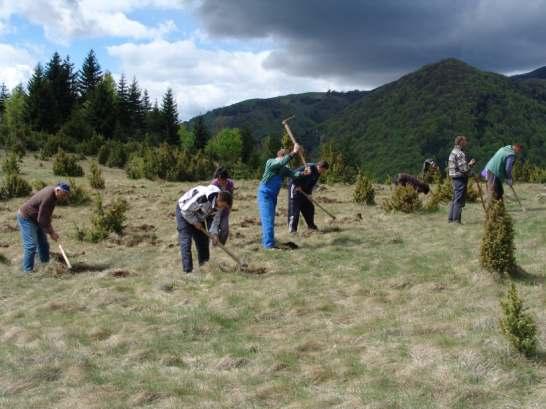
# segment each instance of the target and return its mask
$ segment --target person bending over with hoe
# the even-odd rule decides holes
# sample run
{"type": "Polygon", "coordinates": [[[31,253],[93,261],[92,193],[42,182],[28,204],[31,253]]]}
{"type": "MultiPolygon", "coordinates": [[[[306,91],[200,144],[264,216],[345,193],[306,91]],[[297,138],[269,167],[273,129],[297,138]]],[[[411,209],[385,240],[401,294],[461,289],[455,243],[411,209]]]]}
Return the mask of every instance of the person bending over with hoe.
{"type": "MultiPolygon", "coordinates": [[[[227,170],[222,167],[216,169],[214,174],[214,178],[210,184],[217,187],[223,191],[226,191],[233,195],[234,188],[235,188],[233,180],[231,179],[227,170]]],[[[226,243],[229,235],[229,219],[230,209],[226,207],[222,212],[220,220],[218,237],[220,242],[224,245],[226,243]]],[[[211,227],[213,220],[213,216],[209,216],[207,220],[207,225],[211,227]]]]}
{"type": "Polygon", "coordinates": [[[277,157],[270,159],[266,162],[264,173],[258,188],[257,197],[262,229],[262,244],[265,249],[269,249],[276,248],[274,233],[275,212],[276,208],[278,195],[284,177],[291,177],[295,179],[301,176],[310,174],[310,170],[307,166],[302,174],[300,171],[294,171],[286,166],[291,159],[302,149],[299,144],[295,144],[292,152],[290,153],[285,149],[280,149],[277,153],[277,157]]]}
{"type": "Polygon", "coordinates": [[[49,247],[47,236],[48,235],[55,241],[59,241],[59,236],[52,226],[52,216],[56,205],[58,201],[66,200],[70,192],[70,186],[66,183],[61,182],[55,186],[48,186],[36,193],[18,209],[16,217],[21,236],[23,248],[23,272],[28,273],[33,272],[36,252],[37,252],[42,263],[48,263],[50,258],[49,247]]]}
{"type": "Polygon", "coordinates": [[[486,179],[489,196],[489,200],[502,200],[504,195],[503,182],[512,187],[513,183],[512,172],[513,166],[515,162],[516,156],[520,154],[523,150],[523,146],[520,144],[515,144],[501,147],[489,161],[486,166],[481,175],[486,179]]]}
{"type": "MultiPolygon", "coordinates": [[[[309,229],[314,230],[318,230],[314,220],[315,206],[307,196],[310,196],[321,175],[323,175],[329,170],[329,164],[325,161],[320,161],[316,164],[306,164],[310,172],[308,175],[304,175],[298,178],[291,180],[288,187],[288,198],[289,202],[288,217],[288,225],[290,233],[296,233],[298,227],[300,212],[303,216],[309,229]]],[[[300,174],[305,171],[305,167],[303,166],[295,170],[300,174]]]]}
{"type": "Polygon", "coordinates": [[[192,238],[196,243],[199,265],[202,265],[209,260],[209,239],[206,233],[204,224],[208,216],[213,216],[213,220],[209,230],[214,245],[218,244],[219,227],[222,210],[231,208],[232,204],[232,196],[230,192],[222,191],[216,186],[211,185],[207,186],[197,186],[191,189],[187,192],[178,200],[176,208],[176,220],[183,267],[183,271],[187,273],[191,273],[193,269],[193,265],[191,249],[192,238]]]}
{"type": "Polygon", "coordinates": [[[418,193],[422,193],[427,194],[430,192],[430,188],[428,184],[421,181],[416,177],[405,173],[400,173],[393,179],[393,183],[397,186],[410,186],[414,188],[418,193]]]}
{"type": "Polygon", "coordinates": [[[448,219],[448,223],[457,223],[461,224],[461,219],[462,209],[465,205],[467,191],[467,187],[469,174],[476,161],[473,159],[467,162],[465,151],[468,141],[465,136],[457,136],[455,139],[455,145],[449,157],[448,166],[448,173],[452,180],[453,192],[453,197],[450,205],[448,219]]]}

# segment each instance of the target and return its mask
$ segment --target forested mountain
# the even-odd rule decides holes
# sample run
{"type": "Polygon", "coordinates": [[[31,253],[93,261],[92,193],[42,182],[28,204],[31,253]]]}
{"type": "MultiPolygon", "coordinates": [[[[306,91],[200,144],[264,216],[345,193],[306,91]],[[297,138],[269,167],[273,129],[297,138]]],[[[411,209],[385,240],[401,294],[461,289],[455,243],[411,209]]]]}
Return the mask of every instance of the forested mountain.
{"type": "Polygon", "coordinates": [[[481,71],[458,60],[450,59],[426,66],[395,81],[368,92],[361,91],[296,94],[267,99],[254,99],[211,111],[184,124],[179,123],[176,99],[171,90],[166,90],[161,102],[152,103],[146,90],[141,89],[136,78],[129,80],[122,74],[116,83],[110,72],[102,70],[92,50],[79,70],[75,68],[69,57],[62,58],[56,52],[45,65],[38,64],[29,82],[9,91],[0,81],[0,147],[18,151],[39,150],[42,158],[47,159],[62,149],[86,155],[97,155],[100,162],[111,166],[126,167],[131,174],[180,180],[208,177],[211,169],[220,164],[231,167],[240,178],[259,175],[262,164],[280,148],[283,129],[280,121],[289,116],[296,115],[291,125],[299,140],[306,146],[308,159],[316,159],[319,152],[337,166],[336,180],[350,180],[356,168],[362,168],[369,174],[380,178],[400,172],[417,172],[424,158],[433,157],[445,166],[454,137],[463,133],[470,138],[470,155],[479,159],[479,168],[502,145],[516,141],[525,144],[527,158],[536,165],[546,166],[546,80],[541,78],[545,69],[514,77],[481,71]]]}
{"type": "Polygon", "coordinates": [[[499,146],[516,141],[523,143],[527,148],[527,156],[533,163],[546,166],[546,103],[538,98],[533,98],[527,89],[508,77],[498,74],[480,71],[458,60],[449,59],[425,67],[398,80],[370,92],[365,99],[356,102],[321,126],[321,131],[327,140],[334,140],[356,166],[363,167],[373,175],[382,176],[403,171],[416,172],[425,157],[434,157],[445,165],[454,136],[465,133],[470,139],[469,153],[479,160],[479,167],[485,165],[486,160],[499,146]]]}
{"type": "Polygon", "coordinates": [[[546,66],[539,68],[530,72],[522,74],[512,76],[511,78],[515,80],[541,79],[546,80],[546,66]]]}
{"type": "MultiPolygon", "coordinates": [[[[215,133],[224,128],[238,128],[251,130],[255,138],[259,139],[269,135],[277,135],[283,131],[281,121],[292,115],[296,116],[290,123],[292,129],[306,146],[311,147],[319,143],[320,137],[318,130],[318,125],[339,113],[349,105],[365,97],[366,91],[355,91],[346,92],[329,91],[324,93],[316,92],[289,95],[266,99],[253,99],[244,101],[225,107],[216,109],[208,112],[202,118],[208,129],[215,133]]],[[[196,117],[190,121],[190,128],[196,121],[196,117]]]]}

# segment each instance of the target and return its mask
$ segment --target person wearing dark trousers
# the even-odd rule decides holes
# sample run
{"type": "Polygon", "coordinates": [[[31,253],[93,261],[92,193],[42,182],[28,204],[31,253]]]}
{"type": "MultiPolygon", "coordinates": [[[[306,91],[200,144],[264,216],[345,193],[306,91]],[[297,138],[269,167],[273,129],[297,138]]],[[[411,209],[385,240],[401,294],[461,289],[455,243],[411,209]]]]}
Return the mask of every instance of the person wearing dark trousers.
{"type": "Polygon", "coordinates": [[[457,136],[455,139],[455,145],[449,157],[448,168],[449,175],[452,179],[453,195],[449,208],[448,223],[461,223],[462,208],[465,206],[469,173],[476,162],[474,159],[467,161],[465,151],[468,141],[465,136],[457,136]]]}
{"type": "Polygon", "coordinates": [[[191,249],[192,239],[196,243],[199,265],[202,265],[209,260],[209,239],[206,233],[203,231],[207,217],[213,216],[213,220],[209,230],[214,246],[219,242],[218,237],[219,227],[222,211],[224,209],[229,209],[232,204],[232,195],[228,192],[222,191],[216,186],[211,185],[209,186],[198,186],[189,190],[178,201],[176,208],[176,219],[183,269],[184,272],[191,273],[193,269],[193,263],[191,249]]]}
{"type": "MultiPolygon", "coordinates": [[[[318,229],[314,221],[315,208],[313,203],[304,194],[311,195],[321,175],[323,175],[329,170],[329,164],[325,161],[320,161],[316,164],[307,164],[310,173],[291,180],[288,186],[288,197],[289,201],[288,218],[288,227],[290,233],[297,233],[300,213],[302,214],[309,229],[314,230],[318,229]]],[[[305,169],[303,166],[295,171],[302,174],[305,169]]]]}
{"type": "Polygon", "coordinates": [[[489,201],[496,200],[502,200],[504,195],[503,182],[507,182],[508,186],[513,186],[513,181],[512,172],[516,157],[519,154],[523,151],[523,146],[520,144],[515,144],[501,147],[489,161],[486,166],[481,175],[486,178],[489,201]]]}
{"type": "MultiPolygon", "coordinates": [[[[222,190],[233,194],[235,187],[234,182],[231,178],[226,168],[220,167],[216,169],[214,174],[214,178],[210,184],[216,186],[222,190]]],[[[223,209],[219,227],[219,240],[222,244],[226,243],[229,236],[229,221],[230,209],[223,209]]],[[[213,216],[209,216],[207,219],[207,225],[211,226],[213,220],[213,216]]]]}

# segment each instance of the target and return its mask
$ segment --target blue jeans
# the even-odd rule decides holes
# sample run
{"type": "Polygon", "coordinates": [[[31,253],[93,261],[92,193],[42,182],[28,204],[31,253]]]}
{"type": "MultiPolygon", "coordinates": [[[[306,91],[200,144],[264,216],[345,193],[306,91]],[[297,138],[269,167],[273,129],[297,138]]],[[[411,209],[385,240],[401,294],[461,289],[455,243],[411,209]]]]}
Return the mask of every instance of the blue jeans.
{"type": "Polygon", "coordinates": [[[48,263],[50,258],[49,251],[49,245],[46,234],[41,227],[31,220],[23,217],[17,212],[17,222],[19,226],[23,248],[23,272],[30,272],[34,269],[35,254],[38,252],[41,263],[48,263]]]}
{"type": "Polygon", "coordinates": [[[275,247],[274,229],[275,223],[275,212],[277,203],[277,199],[282,183],[282,178],[279,176],[274,176],[271,180],[266,183],[260,183],[257,194],[258,204],[262,228],[262,246],[267,249],[275,247]]]}

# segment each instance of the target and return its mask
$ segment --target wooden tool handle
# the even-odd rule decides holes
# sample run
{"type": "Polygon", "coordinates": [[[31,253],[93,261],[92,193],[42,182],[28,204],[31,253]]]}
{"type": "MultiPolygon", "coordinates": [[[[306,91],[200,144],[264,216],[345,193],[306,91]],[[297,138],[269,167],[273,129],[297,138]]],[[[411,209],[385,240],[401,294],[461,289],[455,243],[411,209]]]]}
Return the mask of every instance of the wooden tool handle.
{"type": "Polygon", "coordinates": [[[72,267],[72,266],[66,255],[66,254],[61,244],[58,245],[58,246],[61,253],[68,268],[69,269],[73,268],[72,267]]]}
{"type": "Polygon", "coordinates": [[[329,216],[334,220],[336,219],[336,216],[335,216],[327,210],[321,205],[316,201],[313,199],[311,195],[309,195],[301,190],[300,191],[307,199],[318,207],[322,210],[329,216]]]}
{"type": "MultiPolygon", "coordinates": [[[[290,138],[294,145],[298,144],[287,122],[287,121],[293,117],[286,119],[283,121],[282,122],[290,138]]],[[[304,166],[306,166],[307,162],[306,164],[305,158],[302,152],[300,150],[298,153],[300,158],[303,163],[304,166]]]]}
{"type": "MultiPolygon", "coordinates": [[[[229,256],[240,266],[242,266],[242,264],[239,258],[222,244],[219,240],[216,245],[222,249],[229,256]]],[[[201,227],[200,230],[210,239],[212,239],[212,236],[205,228],[201,227]]]]}

